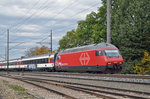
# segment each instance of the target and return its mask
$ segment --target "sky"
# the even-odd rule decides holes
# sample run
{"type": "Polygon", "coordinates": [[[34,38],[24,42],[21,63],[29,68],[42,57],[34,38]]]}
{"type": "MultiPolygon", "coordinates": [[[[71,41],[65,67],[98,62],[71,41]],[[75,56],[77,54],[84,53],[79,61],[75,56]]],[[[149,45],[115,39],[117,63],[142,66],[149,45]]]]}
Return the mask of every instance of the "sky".
{"type": "Polygon", "coordinates": [[[40,47],[44,45],[45,46],[49,47],[50,37],[49,39],[50,32],[52,29],[53,37],[53,50],[57,50],[59,46],[58,42],[67,32],[73,29],[76,29],[77,25],[77,22],[81,20],[85,20],[87,14],[88,14],[93,11],[96,12],[101,5],[101,0],[1,0],[0,3],[0,61],[5,59],[6,46],[7,42],[7,30],[9,29],[9,45],[10,51],[9,49],[10,54],[9,55],[10,59],[20,58],[20,57],[25,55],[25,51],[26,51],[33,47],[38,46],[40,47]]]}

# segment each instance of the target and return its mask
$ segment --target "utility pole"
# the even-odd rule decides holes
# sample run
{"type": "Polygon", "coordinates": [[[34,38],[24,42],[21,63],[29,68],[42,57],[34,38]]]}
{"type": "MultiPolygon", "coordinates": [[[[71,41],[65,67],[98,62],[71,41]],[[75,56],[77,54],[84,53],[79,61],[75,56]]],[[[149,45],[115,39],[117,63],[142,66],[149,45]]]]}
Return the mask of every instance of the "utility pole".
{"type": "Polygon", "coordinates": [[[52,31],[51,29],[50,38],[50,45],[51,55],[52,53],[52,31]]]}
{"type": "Polygon", "coordinates": [[[5,61],[7,61],[7,50],[5,46],[5,61]]]}
{"type": "Polygon", "coordinates": [[[110,20],[111,22],[110,17],[110,0],[107,0],[107,43],[111,43],[111,32],[110,28],[111,30],[110,25],[111,24],[110,20]]]}
{"type": "Polygon", "coordinates": [[[9,70],[8,72],[9,66],[9,29],[7,29],[7,75],[9,74],[9,70]]]}

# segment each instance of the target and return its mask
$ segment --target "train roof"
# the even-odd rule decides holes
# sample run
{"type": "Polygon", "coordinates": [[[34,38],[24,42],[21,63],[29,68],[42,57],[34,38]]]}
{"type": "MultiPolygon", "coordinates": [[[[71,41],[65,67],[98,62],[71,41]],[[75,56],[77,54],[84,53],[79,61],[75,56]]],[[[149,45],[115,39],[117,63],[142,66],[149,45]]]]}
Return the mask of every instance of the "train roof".
{"type": "MultiPolygon", "coordinates": [[[[9,60],[9,62],[15,62],[21,60],[25,60],[38,59],[43,58],[54,57],[54,54],[43,54],[41,55],[29,57],[26,57],[14,59],[9,60]]],[[[6,63],[8,61],[0,61],[0,63],[6,63]]]]}
{"type": "Polygon", "coordinates": [[[50,57],[54,57],[54,54],[43,54],[41,55],[29,57],[25,57],[21,59],[22,61],[25,60],[29,60],[34,59],[32,60],[37,59],[46,58],[50,57]]]}
{"type": "MultiPolygon", "coordinates": [[[[9,62],[14,62],[18,60],[19,59],[13,59],[9,60],[9,62]]],[[[5,60],[1,61],[0,62],[1,63],[7,63],[7,61],[5,60]]]]}
{"type": "Polygon", "coordinates": [[[59,53],[59,54],[66,53],[76,52],[81,51],[91,50],[95,49],[106,48],[117,48],[117,47],[111,44],[107,43],[106,43],[102,42],[104,43],[94,44],[89,45],[78,47],[66,49],[60,52],[59,53]]]}

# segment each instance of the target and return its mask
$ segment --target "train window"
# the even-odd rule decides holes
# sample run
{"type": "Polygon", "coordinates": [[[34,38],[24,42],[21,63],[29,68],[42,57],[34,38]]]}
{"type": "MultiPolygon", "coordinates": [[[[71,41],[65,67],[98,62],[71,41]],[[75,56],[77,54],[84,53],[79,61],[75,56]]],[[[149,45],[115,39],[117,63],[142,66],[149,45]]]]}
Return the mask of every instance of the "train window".
{"type": "Polygon", "coordinates": [[[42,62],[40,63],[45,63],[45,59],[41,59],[42,62]]]}
{"type": "Polygon", "coordinates": [[[22,65],[24,65],[24,61],[22,61],[22,65]]]}
{"type": "Polygon", "coordinates": [[[40,62],[38,58],[37,60],[37,64],[41,63],[40,62]]]}
{"type": "Polygon", "coordinates": [[[37,64],[37,60],[35,60],[35,64],[37,64]]]}
{"type": "Polygon", "coordinates": [[[45,63],[48,63],[48,58],[46,58],[45,61],[45,63]]]}
{"type": "Polygon", "coordinates": [[[38,64],[42,62],[40,61],[42,60],[38,59],[38,64]]]}
{"type": "Polygon", "coordinates": [[[39,65],[42,61],[40,58],[38,61],[39,65]]]}
{"type": "Polygon", "coordinates": [[[28,64],[27,61],[24,61],[24,64],[28,64]]]}
{"type": "Polygon", "coordinates": [[[36,61],[37,65],[39,62],[38,58],[36,61]]]}
{"type": "Polygon", "coordinates": [[[31,60],[31,64],[33,64],[33,60],[31,60]]]}
{"type": "Polygon", "coordinates": [[[106,56],[111,57],[116,56],[120,56],[120,54],[118,50],[105,50],[106,56]]]}
{"type": "Polygon", "coordinates": [[[32,60],[32,64],[35,64],[35,62],[36,61],[32,60]]]}
{"type": "Polygon", "coordinates": [[[44,60],[45,63],[47,63],[46,57],[44,60]]]}
{"type": "Polygon", "coordinates": [[[37,60],[35,60],[35,64],[37,64],[37,60]]]}
{"type": "Polygon", "coordinates": [[[28,59],[27,64],[30,64],[30,61],[28,59]]]}
{"type": "Polygon", "coordinates": [[[57,55],[56,60],[59,60],[60,58],[60,56],[58,56],[57,55]]]}
{"type": "Polygon", "coordinates": [[[33,64],[37,63],[35,62],[37,61],[33,60],[33,64]]]}
{"type": "Polygon", "coordinates": [[[24,61],[22,61],[22,65],[24,65],[24,61]]]}
{"type": "Polygon", "coordinates": [[[17,65],[17,63],[15,62],[11,62],[10,65],[17,65]]]}
{"type": "Polygon", "coordinates": [[[36,61],[37,65],[39,62],[38,58],[36,61]]]}
{"type": "Polygon", "coordinates": [[[103,51],[96,51],[96,56],[102,56],[103,55],[103,51]]]}

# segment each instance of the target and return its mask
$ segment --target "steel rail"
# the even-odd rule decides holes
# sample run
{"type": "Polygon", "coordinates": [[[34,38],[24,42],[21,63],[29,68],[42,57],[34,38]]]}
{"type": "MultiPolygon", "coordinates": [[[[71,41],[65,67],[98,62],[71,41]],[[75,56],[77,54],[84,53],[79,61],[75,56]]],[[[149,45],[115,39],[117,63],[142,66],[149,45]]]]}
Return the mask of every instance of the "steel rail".
{"type": "MultiPolygon", "coordinates": [[[[111,98],[104,95],[102,95],[95,93],[93,92],[96,92],[103,93],[113,95],[121,96],[126,97],[124,96],[128,97],[133,98],[148,99],[147,98],[139,96],[135,96],[131,95],[118,93],[110,92],[102,90],[98,90],[86,88],[80,87],[69,85],[64,85],[49,83],[55,85],[57,85],[62,86],[67,88],[75,90],[84,92],[95,95],[96,96],[102,97],[105,98],[109,99],[108,98],[110,99],[111,98]]],[[[86,86],[91,87],[102,88],[112,90],[116,90],[123,91],[127,92],[128,91],[129,92],[140,93],[136,91],[127,90],[123,90],[122,88],[122,90],[115,88],[116,89],[112,88],[103,87],[91,85],[82,84],[66,82],[51,80],[45,79],[35,78],[27,77],[23,77],[22,81],[24,78],[24,80],[37,81],[37,82],[50,83],[48,82],[45,81],[50,81],[60,83],[72,84],[86,86]]],[[[16,79],[20,80],[21,79],[17,78],[13,77],[16,79]]],[[[149,96],[150,93],[144,93],[144,94],[148,94],[149,96]]],[[[143,92],[141,93],[143,94],[143,92]]]]}

